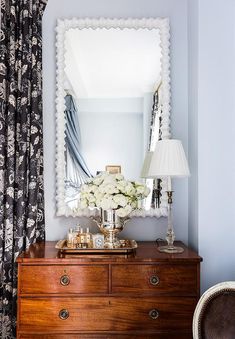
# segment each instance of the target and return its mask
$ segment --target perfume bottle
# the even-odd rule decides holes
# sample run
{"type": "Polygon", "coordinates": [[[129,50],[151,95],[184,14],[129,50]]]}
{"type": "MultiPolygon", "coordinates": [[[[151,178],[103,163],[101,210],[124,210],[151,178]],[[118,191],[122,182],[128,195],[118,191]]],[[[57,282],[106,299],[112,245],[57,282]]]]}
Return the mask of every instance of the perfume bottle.
{"type": "Polygon", "coordinates": [[[74,246],[74,233],[72,228],[70,228],[68,233],[67,236],[67,247],[69,248],[73,248],[74,246]]]}
{"type": "Polygon", "coordinates": [[[86,233],[84,233],[82,226],[80,229],[80,232],[77,238],[79,242],[79,246],[78,247],[82,248],[86,248],[88,247],[86,241],[86,233]]]}
{"type": "Polygon", "coordinates": [[[88,248],[92,248],[92,235],[89,230],[89,226],[88,228],[87,226],[85,235],[86,237],[86,241],[88,248]]]}
{"type": "Polygon", "coordinates": [[[73,232],[74,236],[74,244],[75,248],[76,248],[79,241],[78,236],[80,232],[80,224],[79,224],[74,228],[73,232]]]}
{"type": "Polygon", "coordinates": [[[78,223],[74,230],[74,232],[76,236],[80,233],[81,227],[79,223],[78,223]]]}

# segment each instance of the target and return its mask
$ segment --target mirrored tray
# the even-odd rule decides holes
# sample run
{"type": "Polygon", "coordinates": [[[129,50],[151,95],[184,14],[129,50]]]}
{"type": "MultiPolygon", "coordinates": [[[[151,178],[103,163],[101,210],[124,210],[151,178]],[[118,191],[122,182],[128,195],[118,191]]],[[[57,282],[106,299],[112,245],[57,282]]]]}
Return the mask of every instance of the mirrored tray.
{"type": "Polygon", "coordinates": [[[60,250],[60,252],[69,254],[69,253],[73,254],[78,253],[90,253],[88,254],[97,253],[106,253],[104,254],[111,253],[129,253],[135,250],[138,246],[135,240],[119,240],[121,245],[120,246],[120,247],[109,249],[111,248],[71,248],[67,247],[67,240],[59,240],[56,244],[55,248],[59,250],[60,250]]]}

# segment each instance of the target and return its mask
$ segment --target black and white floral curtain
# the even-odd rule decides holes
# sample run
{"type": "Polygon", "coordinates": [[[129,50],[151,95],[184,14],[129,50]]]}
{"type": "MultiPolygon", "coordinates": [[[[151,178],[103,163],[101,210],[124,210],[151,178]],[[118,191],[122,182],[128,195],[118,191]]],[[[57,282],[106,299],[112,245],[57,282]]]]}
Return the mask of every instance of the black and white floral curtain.
{"type": "Polygon", "coordinates": [[[15,338],[17,274],[15,260],[18,254],[32,243],[44,239],[43,165],[42,132],[42,50],[41,27],[42,16],[46,5],[46,1],[40,0],[1,0],[0,62],[0,323],[1,339],[10,338],[15,338]]]}

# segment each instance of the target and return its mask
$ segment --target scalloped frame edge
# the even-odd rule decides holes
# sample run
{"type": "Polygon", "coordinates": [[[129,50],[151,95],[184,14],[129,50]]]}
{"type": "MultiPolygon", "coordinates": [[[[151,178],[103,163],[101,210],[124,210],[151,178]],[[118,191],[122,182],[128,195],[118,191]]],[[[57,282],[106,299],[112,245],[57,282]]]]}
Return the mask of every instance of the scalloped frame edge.
{"type": "MultiPolygon", "coordinates": [[[[162,139],[170,139],[170,112],[171,108],[170,103],[171,92],[170,87],[170,31],[169,18],[144,18],[140,19],[134,18],[122,19],[112,18],[86,18],[58,19],[56,29],[56,63],[57,67],[56,72],[56,216],[85,216],[90,217],[94,213],[88,209],[80,212],[82,213],[76,213],[66,206],[65,199],[64,179],[65,173],[65,159],[64,155],[65,147],[65,119],[64,115],[65,107],[65,97],[66,93],[64,87],[64,69],[65,63],[64,56],[65,49],[64,42],[64,38],[66,31],[72,28],[76,28],[81,29],[90,28],[94,29],[99,28],[118,28],[122,29],[127,28],[142,29],[140,28],[151,29],[159,29],[162,50],[161,67],[163,101],[162,124],[161,129],[162,135],[162,139]]],[[[167,198],[166,193],[167,183],[165,179],[162,180],[162,188],[161,207],[157,209],[134,211],[130,216],[147,217],[156,217],[167,216],[167,198]]]]}

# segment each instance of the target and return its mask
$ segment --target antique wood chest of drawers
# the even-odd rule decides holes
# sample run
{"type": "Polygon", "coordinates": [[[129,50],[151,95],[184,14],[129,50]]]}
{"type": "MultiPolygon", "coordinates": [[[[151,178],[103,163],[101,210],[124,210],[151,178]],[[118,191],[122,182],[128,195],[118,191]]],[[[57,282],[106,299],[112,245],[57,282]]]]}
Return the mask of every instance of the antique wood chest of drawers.
{"type": "Polygon", "coordinates": [[[176,338],[181,339],[192,338],[191,326],[193,313],[199,296],[200,263],[201,259],[197,254],[185,247],[184,254],[166,254],[158,252],[156,242],[139,242],[135,253],[127,255],[61,255],[55,248],[55,241],[32,245],[28,252],[22,253],[18,258],[18,307],[17,338],[23,339],[45,338],[49,339],[102,338],[154,338],[165,339],[176,338]]]}

